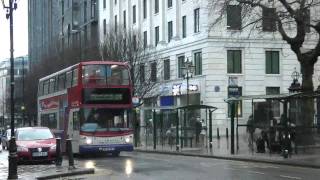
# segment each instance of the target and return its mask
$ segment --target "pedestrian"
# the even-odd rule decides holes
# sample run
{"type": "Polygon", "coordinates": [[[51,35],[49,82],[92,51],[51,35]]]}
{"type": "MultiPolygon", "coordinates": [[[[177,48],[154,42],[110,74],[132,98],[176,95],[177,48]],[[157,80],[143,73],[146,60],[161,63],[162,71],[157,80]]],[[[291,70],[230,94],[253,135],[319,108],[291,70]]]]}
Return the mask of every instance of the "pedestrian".
{"type": "Polygon", "coordinates": [[[202,127],[202,123],[200,122],[200,118],[197,118],[195,123],[195,127],[196,139],[196,144],[200,143],[199,142],[199,138],[201,131],[202,127]]]}

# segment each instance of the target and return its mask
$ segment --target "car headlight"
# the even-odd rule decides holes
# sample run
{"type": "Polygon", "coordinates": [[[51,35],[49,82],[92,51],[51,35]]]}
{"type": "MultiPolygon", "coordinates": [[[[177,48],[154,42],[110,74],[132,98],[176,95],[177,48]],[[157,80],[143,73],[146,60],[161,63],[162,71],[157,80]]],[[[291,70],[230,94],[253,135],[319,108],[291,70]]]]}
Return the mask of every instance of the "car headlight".
{"type": "Polygon", "coordinates": [[[128,143],[130,142],[130,138],[126,137],[128,138],[125,138],[125,142],[128,143]]]}
{"type": "Polygon", "coordinates": [[[51,152],[52,151],[55,151],[56,149],[56,145],[54,145],[50,147],[51,152]]]}
{"type": "Polygon", "coordinates": [[[28,148],[21,146],[17,146],[17,152],[28,152],[28,148]]]}
{"type": "Polygon", "coordinates": [[[92,138],[87,137],[86,140],[86,144],[92,144],[92,138]]]}

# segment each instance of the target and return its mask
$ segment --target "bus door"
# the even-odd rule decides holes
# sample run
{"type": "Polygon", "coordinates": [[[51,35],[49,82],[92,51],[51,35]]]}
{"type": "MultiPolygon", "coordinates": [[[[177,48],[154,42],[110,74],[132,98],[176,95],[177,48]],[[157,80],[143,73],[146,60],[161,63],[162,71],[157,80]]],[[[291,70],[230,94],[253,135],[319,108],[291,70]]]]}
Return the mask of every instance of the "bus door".
{"type": "Polygon", "coordinates": [[[68,130],[69,138],[72,138],[72,147],[73,153],[79,153],[79,149],[80,135],[80,128],[79,109],[71,109],[69,113],[69,123],[68,130]]]}

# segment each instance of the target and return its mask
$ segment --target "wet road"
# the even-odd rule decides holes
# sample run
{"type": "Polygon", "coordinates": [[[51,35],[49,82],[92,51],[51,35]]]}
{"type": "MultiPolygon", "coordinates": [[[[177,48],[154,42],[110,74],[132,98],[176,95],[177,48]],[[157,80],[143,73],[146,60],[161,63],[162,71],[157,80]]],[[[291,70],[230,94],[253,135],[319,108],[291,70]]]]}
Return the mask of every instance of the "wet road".
{"type": "MultiPolygon", "coordinates": [[[[232,179],[241,180],[260,179],[258,180],[271,179],[287,180],[298,179],[304,179],[308,180],[319,179],[320,175],[320,170],[316,169],[305,168],[286,166],[258,163],[253,163],[234,161],[219,160],[215,159],[180,156],[175,156],[156,154],[148,154],[135,152],[133,153],[123,153],[118,157],[95,157],[77,158],[76,161],[78,167],[95,167],[97,172],[93,175],[77,176],[65,178],[61,179],[91,179],[129,179],[164,180],[169,180],[173,179],[180,180],[201,180],[210,179],[225,180],[232,179]]],[[[55,165],[21,165],[18,169],[20,179],[32,179],[55,168],[55,165]]],[[[7,175],[7,152],[2,152],[0,155],[0,179],[6,179],[7,175]]]]}

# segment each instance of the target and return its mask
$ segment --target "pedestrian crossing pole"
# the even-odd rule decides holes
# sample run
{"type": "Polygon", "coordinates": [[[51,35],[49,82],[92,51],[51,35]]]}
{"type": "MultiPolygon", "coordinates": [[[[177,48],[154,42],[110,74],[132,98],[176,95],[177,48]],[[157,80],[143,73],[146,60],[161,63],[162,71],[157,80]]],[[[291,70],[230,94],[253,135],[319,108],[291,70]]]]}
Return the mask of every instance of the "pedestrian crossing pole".
{"type": "Polygon", "coordinates": [[[16,0],[9,0],[9,6],[5,6],[4,0],[2,0],[3,7],[7,10],[6,18],[9,19],[10,23],[10,88],[10,100],[11,130],[11,136],[9,148],[9,156],[8,158],[9,162],[8,179],[18,179],[17,170],[17,150],[15,138],[15,133],[14,128],[15,130],[14,111],[14,61],[14,56],[13,51],[14,53],[13,44],[13,10],[17,10],[17,5],[16,0]]]}

